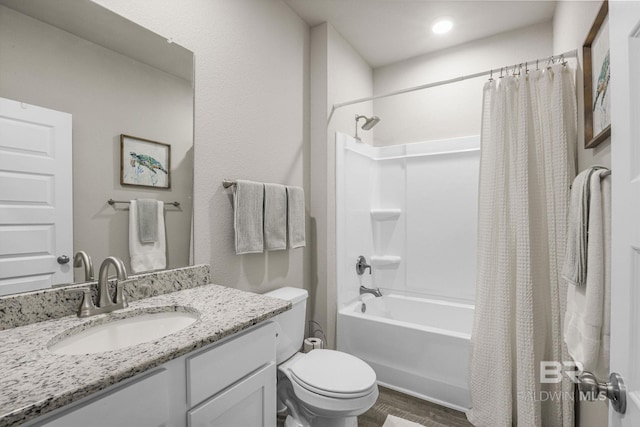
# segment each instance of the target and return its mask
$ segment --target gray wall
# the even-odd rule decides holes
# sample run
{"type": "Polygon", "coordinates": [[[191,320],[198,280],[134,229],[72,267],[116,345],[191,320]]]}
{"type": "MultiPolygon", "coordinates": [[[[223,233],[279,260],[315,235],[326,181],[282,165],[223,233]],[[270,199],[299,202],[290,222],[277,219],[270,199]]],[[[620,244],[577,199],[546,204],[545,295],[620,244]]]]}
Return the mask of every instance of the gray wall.
{"type": "Polygon", "coordinates": [[[236,256],[234,248],[232,193],[221,186],[222,179],[245,179],[301,186],[305,189],[307,208],[309,204],[309,30],[307,25],[280,0],[194,0],[187,3],[168,0],[95,0],[100,4],[149,29],[193,51],[195,55],[195,178],[194,198],[195,263],[210,263],[212,282],[249,291],[262,292],[282,286],[309,287],[309,252],[308,248],[236,256]]]}
{"type": "Polygon", "coordinates": [[[106,203],[107,199],[126,200],[146,197],[166,201],[180,200],[183,209],[167,208],[165,213],[168,251],[168,267],[187,266],[190,237],[193,178],[192,142],[193,138],[193,91],[191,83],[4,7],[0,5],[0,96],[73,114],[74,230],[74,250],[87,250],[96,264],[109,255],[120,256],[129,267],[128,236],[128,206],[119,204],[116,210],[106,203]],[[119,182],[120,154],[120,133],[171,144],[171,190],[166,190],[122,187],[119,182]]]}
{"type": "MultiPolygon", "coordinates": [[[[583,94],[581,89],[583,85],[582,70],[582,45],[591,27],[602,2],[580,1],[572,2],[564,1],[558,3],[554,17],[553,25],[554,31],[554,54],[577,48],[579,56],[579,65],[576,76],[578,123],[578,141],[577,145],[578,173],[590,166],[595,165],[611,166],[611,142],[609,138],[594,149],[584,149],[584,133],[583,94]]],[[[595,401],[593,402],[576,402],[576,426],[581,427],[598,427],[608,425],[608,402],[595,401]]]]}

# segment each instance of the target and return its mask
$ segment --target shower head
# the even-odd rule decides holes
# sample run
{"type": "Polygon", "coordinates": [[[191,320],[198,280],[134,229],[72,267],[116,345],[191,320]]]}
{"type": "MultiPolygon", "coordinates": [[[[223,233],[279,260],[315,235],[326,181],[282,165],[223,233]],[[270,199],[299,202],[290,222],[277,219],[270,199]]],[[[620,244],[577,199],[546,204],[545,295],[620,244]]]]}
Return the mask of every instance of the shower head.
{"type": "Polygon", "coordinates": [[[370,117],[370,118],[363,115],[356,115],[355,119],[356,125],[356,133],[355,138],[359,140],[358,133],[358,122],[360,119],[364,119],[365,121],[361,127],[361,129],[365,130],[369,130],[373,128],[380,120],[380,118],[376,116],[374,116],[370,117]]]}
{"type": "Polygon", "coordinates": [[[365,130],[369,130],[373,128],[380,120],[380,118],[376,116],[372,116],[371,118],[361,115],[357,115],[356,118],[356,125],[359,119],[365,119],[364,123],[361,127],[361,129],[365,130]]]}

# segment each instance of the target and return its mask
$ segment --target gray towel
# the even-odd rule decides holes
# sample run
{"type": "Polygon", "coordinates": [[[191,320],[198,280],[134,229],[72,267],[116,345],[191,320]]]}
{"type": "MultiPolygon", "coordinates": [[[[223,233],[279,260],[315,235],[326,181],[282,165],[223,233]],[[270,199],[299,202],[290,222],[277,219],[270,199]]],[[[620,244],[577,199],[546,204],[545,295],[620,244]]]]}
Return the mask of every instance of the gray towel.
{"type": "Polygon", "coordinates": [[[265,191],[264,196],[264,246],[265,250],[285,250],[287,247],[286,235],[287,227],[287,200],[286,187],[282,185],[265,183],[264,186],[265,191]]]}
{"type": "Polygon", "coordinates": [[[302,247],[306,246],[305,237],[305,209],[304,190],[300,187],[287,186],[287,195],[288,201],[287,205],[288,235],[288,246],[290,249],[302,247]]]}
{"type": "Polygon", "coordinates": [[[263,230],[264,184],[250,181],[238,180],[235,187],[234,198],[234,214],[235,244],[236,254],[257,253],[262,253],[264,249],[263,230]]]}
{"type": "Polygon", "coordinates": [[[562,271],[562,277],[569,283],[577,286],[581,286],[585,285],[587,276],[587,259],[589,212],[590,196],[590,178],[596,170],[603,169],[601,166],[595,166],[582,171],[574,180],[571,187],[567,236],[567,241],[564,265],[562,271]]]}
{"type": "Polygon", "coordinates": [[[137,199],[138,234],[141,243],[155,243],[158,238],[158,201],[154,199],[137,199]]]}

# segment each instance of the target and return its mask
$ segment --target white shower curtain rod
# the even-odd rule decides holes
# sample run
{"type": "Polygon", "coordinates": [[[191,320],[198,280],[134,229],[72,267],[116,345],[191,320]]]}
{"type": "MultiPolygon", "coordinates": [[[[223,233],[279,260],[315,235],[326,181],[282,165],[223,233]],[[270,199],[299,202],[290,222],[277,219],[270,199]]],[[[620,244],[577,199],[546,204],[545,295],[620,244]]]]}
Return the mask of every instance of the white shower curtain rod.
{"type": "Polygon", "coordinates": [[[380,95],[363,98],[341,103],[333,104],[327,122],[329,124],[335,111],[340,108],[359,103],[388,97],[411,92],[444,85],[493,74],[494,71],[497,72],[504,70],[514,69],[520,67],[527,67],[530,65],[536,65],[540,63],[546,61],[550,63],[558,59],[577,57],[577,48],[560,54],[534,60],[525,63],[521,63],[508,66],[467,75],[450,79],[399,90],[380,95]]]}

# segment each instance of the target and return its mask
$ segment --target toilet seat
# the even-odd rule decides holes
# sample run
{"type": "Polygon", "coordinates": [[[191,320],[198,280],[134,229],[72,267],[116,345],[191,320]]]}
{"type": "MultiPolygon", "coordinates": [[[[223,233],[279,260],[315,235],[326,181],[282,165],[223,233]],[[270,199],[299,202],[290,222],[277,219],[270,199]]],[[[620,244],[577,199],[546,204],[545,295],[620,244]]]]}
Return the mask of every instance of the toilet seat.
{"type": "Polygon", "coordinates": [[[289,367],[290,377],[300,386],[311,392],[328,397],[340,399],[353,399],[369,395],[376,386],[376,374],[370,366],[358,358],[348,354],[332,350],[316,349],[298,358],[289,367]]]}

